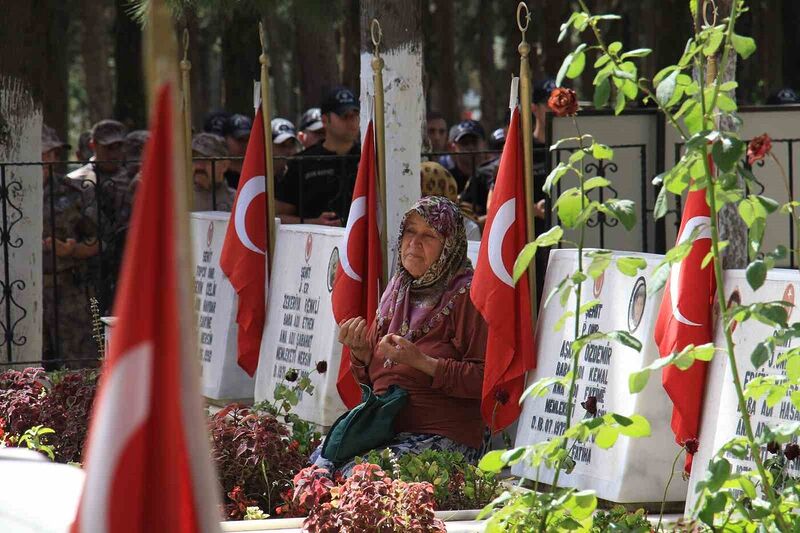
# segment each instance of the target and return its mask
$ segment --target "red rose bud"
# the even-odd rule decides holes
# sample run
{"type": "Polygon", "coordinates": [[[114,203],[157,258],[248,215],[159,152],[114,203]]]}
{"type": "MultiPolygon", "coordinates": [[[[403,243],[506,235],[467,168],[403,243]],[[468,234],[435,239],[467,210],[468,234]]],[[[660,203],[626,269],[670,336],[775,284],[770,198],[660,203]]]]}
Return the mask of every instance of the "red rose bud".
{"type": "Polygon", "coordinates": [[[495,401],[504,406],[510,399],[509,394],[506,390],[502,389],[498,389],[494,395],[495,401]]]}
{"type": "Polygon", "coordinates": [[[778,443],[774,441],[770,441],[767,446],[767,451],[772,454],[776,454],[780,452],[781,449],[779,444],[778,443]]]}
{"type": "Polygon", "coordinates": [[[786,446],[784,450],[784,455],[787,460],[791,461],[797,459],[800,455],[800,446],[795,443],[791,443],[786,446]]]}
{"type": "Polygon", "coordinates": [[[588,396],[585,401],[581,402],[581,406],[586,410],[586,412],[595,417],[597,413],[597,396],[588,396]]]}
{"type": "Polygon", "coordinates": [[[328,365],[326,361],[318,361],[316,365],[316,369],[318,373],[322,374],[326,372],[328,367],[328,365]]]}
{"type": "Polygon", "coordinates": [[[747,155],[748,164],[751,165],[757,161],[764,159],[771,151],[771,139],[768,134],[765,133],[752,139],[748,144],[747,155]]]}
{"type": "Polygon", "coordinates": [[[289,382],[293,382],[297,380],[298,378],[298,373],[295,369],[291,369],[286,372],[285,376],[285,380],[289,382]]]}
{"type": "Polygon", "coordinates": [[[691,438],[684,441],[683,446],[688,454],[693,455],[698,452],[699,446],[699,440],[696,438],[691,438]]]}
{"type": "Polygon", "coordinates": [[[548,100],[548,105],[555,114],[560,117],[571,116],[575,116],[579,109],[578,99],[575,91],[567,88],[557,88],[552,91],[548,100]]]}

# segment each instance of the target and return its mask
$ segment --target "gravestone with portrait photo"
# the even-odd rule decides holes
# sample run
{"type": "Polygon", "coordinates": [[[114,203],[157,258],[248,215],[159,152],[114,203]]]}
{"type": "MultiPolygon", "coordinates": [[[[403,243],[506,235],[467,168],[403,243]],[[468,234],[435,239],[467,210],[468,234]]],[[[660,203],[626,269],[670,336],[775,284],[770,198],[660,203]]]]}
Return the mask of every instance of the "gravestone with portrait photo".
{"type": "Polygon", "coordinates": [[[201,366],[203,396],[222,403],[234,400],[249,400],[253,398],[254,381],[237,363],[237,296],[234,288],[219,266],[220,257],[230,214],[225,212],[192,212],[190,216],[190,227],[193,250],[194,297],[195,311],[198,321],[198,347],[201,366]]]}
{"type": "MultiPolygon", "coordinates": [[[[738,407],[738,403],[727,354],[719,350],[709,365],[701,419],[698,451],[694,457],[690,481],[690,488],[704,477],[709,461],[726,442],[745,433],[738,407]]],[[[754,292],[748,284],[744,270],[728,270],[724,271],[727,306],[748,305],[758,302],[777,301],[787,302],[789,311],[789,323],[798,320],[798,312],[795,305],[797,289],[800,285],[800,273],[796,270],[775,269],[769,271],[764,285],[754,292]]],[[[786,375],[786,361],[779,362],[780,355],[800,344],[797,339],[775,347],[774,354],[757,371],[749,358],[759,342],[773,333],[773,329],[755,320],[750,320],[743,323],[731,325],[738,371],[744,385],[757,376],[786,375]]],[[[800,421],[800,413],[791,402],[792,389],[771,408],[763,397],[758,400],[747,400],[753,429],[757,437],[763,433],[765,426],[775,426],[783,423],[800,421]]],[[[727,454],[726,459],[731,463],[733,472],[755,469],[754,463],[750,460],[746,461],[727,454]]],[[[726,342],[721,318],[717,317],[715,333],[715,346],[725,348],[726,342]]],[[[693,489],[686,503],[686,510],[691,511],[697,498],[693,489]]],[[[797,463],[793,461],[789,466],[789,473],[794,476],[800,474],[797,463]]],[[[764,451],[766,458],[771,455],[764,451]]]]}
{"type": "MultiPolygon", "coordinates": [[[[637,414],[646,417],[651,426],[651,436],[643,438],[620,437],[611,449],[602,449],[590,441],[576,444],[570,451],[576,465],[571,473],[562,473],[558,483],[563,486],[595,490],[599,498],[618,503],[648,503],[662,501],[666,475],[678,450],[670,428],[671,404],[658,379],[652,379],[640,394],[630,394],[628,383],[629,374],[660,357],[652,335],[662,293],[647,295],[647,281],[663,256],[628,252],[614,252],[611,266],[595,280],[588,278],[582,286],[582,303],[595,299],[600,302],[581,316],[582,335],[596,331],[625,330],[642,342],[641,353],[618,343],[605,340],[590,343],[582,351],[580,356],[573,423],[591,415],[580,405],[590,397],[597,398],[597,416],[612,412],[627,416],[637,414]],[[644,259],[648,266],[633,277],[622,274],[613,263],[617,258],[634,256],[644,259]]],[[[537,368],[528,375],[528,385],[544,377],[566,376],[571,364],[571,343],[574,339],[574,319],[568,318],[562,329],[556,332],[556,326],[565,311],[575,310],[574,292],[564,308],[556,297],[540,311],[536,334],[537,368]]],[[[558,385],[550,388],[545,398],[526,398],[518,424],[515,446],[534,444],[564,433],[568,391],[558,385]]],[[[562,280],[577,270],[577,250],[551,250],[543,294],[547,295],[562,280]]],[[[683,502],[688,485],[678,477],[670,486],[666,501],[683,502]]],[[[513,474],[531,479],[537,479],[537,470],[520,463],[511,468],[513,474]]],[[[537,480],[546,484],[553,482],[554,471],[542,467],[537,480]]],[[[592,260],[585,257],[584,266],[592,260]]]]}
{"type": "Polygon", "coordinates": [[[330,426],[346,409],[338,394],[336,384],[342,346],[338,342],[338,328],[334,318],[330,301],[334,278],[339,261],[339,247],[343,238],[344,228],[330,228],[313,225],[281,225],[277,233],[275,247],[276,252],[270,280],[266,323],[262,340],[255,386],[255,401],[273,401],[275,388],[280,384],[294,386],[284,379],[288,370],[295,370],[300,377],[308,376],[314,388],[311,394],[301,393],[298,404],[293,410],[300,418],[324,426],[330,426]],[[317,364],[323,360],[328,365],[324,373],[317,372],[317,364]]]}

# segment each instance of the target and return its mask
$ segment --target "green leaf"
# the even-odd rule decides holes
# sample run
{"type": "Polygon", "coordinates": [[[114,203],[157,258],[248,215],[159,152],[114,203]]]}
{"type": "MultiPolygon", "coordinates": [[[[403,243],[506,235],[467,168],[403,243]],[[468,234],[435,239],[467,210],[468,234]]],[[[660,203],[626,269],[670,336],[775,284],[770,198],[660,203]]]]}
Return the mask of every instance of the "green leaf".
{"type": "Polygon", "coordinates": [[[557,332],[561,331],[565,325],[568,319],[575,316],[575,313],[572,311],[567,311],[561,316],[554,326],[554,331],[557,332]]]}
{"type": "Polygon", "coordinates": [[[636,219],[635,204],[632,200],[612,198],[608,200],[601,206],[601,210],[611,214],[621,222],[625,228],[629,231],[636,225],[636,219]],[[605,207],[608,211],[602,208],[605,207]]]}
{"type": "Polygon", "coordinates": [[[716,53],[716,52],[723,40],[724,34],[722,30],[716,30],[718,31],[713,31],[708,35],[708,39],[703,47],[703,54],[709,57],[716,53]]]}
{"type": "Polygon", "coordinates": [[[518,255],[515,261],[513,271],[513,278],[515,285],[522,276],[527,270],[530,263],[535,256],[538,246],[535,241],[525,245],[518,255]]]}
{"type": "Polygon", "coordinates": [[[606,145],[595,142],[592,146],[592,154],[594,158],[599,160],[604,159],[609,160],[613,159],[614,153],[612,149],[606,145]]]}
{"type": "Polygon", "coordinates": [[[651,370],[648,367],[639,371],[632,372],[629,376],[629,389],[630,393],[635,394],[640,392],[644,389],[648,382],[651,370]]]}
{"type": "Polygon", "coordinates": [[[609,52],[613,54],[618,54],[621,49],[622,49],[623,45],[620,41],[613,41],[608,47],[609,52]]]}
{"type": "Polygon", "coordinates": [[[707,489],[711,492],[716,492],[728,479],[731,472],[731,463],[726,459],[718,457],[709,466],[706,475],[707,489]]]}
{"type": "Polygon", "coordinates": [[[595,444],[603,449],[609,449],[614,445],[619,435],[619,429],[607,426],[602,426],[598,431],[595,438],[595,444]]]}
{"type": "Polygon", "coordinates": [[[651,436],[651,427],[646,418],[641,415],[635,414],[630,417],[631,423],[627,425],[623,425],[620,429],[620,434],[633,438],[639,438],[651,436]]]}
{"type": "Polygon", "coordinates": [[[603,273],[611,263],[611,258],[610,254],[598,254],[593,257],[592,261],[588,267],[586,271],[589,276],[593,279],[598,279],[603,273]]]}
{"type": "Polygon", "coordinates": [[[489,472],[499,472],[506,466],[502,459],[505,450],[495,450],[489,452],[481,458],[478,467],[482,470],[489,472]]]}
{"type": "Polygon", "coordinates": [[[625,108],[626,102],[624,93],[621,91],[617,91],[617,97],[615,107],[615,115],[619,115],[625,108]]]}
{"type": "Polygon", "coordinates": [[[658,85],[656,89],[656,97],[661,104],[664,105],[671,99],[675,91],[677,79],[677,77],[680,72],[679,70],[675,70],[660,83],[658,85]]]}
{"type": "Polygon", "coordinates": [[[737,111],[737,104],[733,99],[726,95],[720,92],[717,97],[716,106],[722,111],[727,113],[731,113],[737,111]]]}
{"type": "Polygon", "coordinates": [[[574,228],[579,215],[584,205],[589,203],[588,198],[585,197],[578,188],[571,188],[564,191],[555,203],[554,208],[557,212],[559,218],[566,228],[574,228]]]}
{"type": "Polygon", "coordinates": [[[600,187],[606,187],[611,185],[611,181],[603,177],[596,176],[589,179],[584,182],[584,191],[587,192],[593,189],[600,187]]]}
{"type": "Polygon", "coordinates": [[[611,57],[607,54],[603,53],[598,56],[598,57],[593,65],[595,69],[599,69],[605,65],[610,61],[611,61],[611,57]]]}
{"type": "Polygon", "coordinates": [[[582,150],[577,150],[571,154],[567,162],[571,165],[580,161],[586,156],[586,152],[582,150]]]}
{"type": "Polygon", "coordinates": [[[665,216],[668,209],[667,191],[666,187],[662,186],[659,191],[654,207],[654,218],[658,220],[665,216]]]}
{"type": "Polygon", "coordinates": [[[642,345],[638,339],[628,332],[620,330],[612,331],[607,334],[608,337],[628,347],[632,348],[637,351],[641,351],[642,345]]]}
{"type": "Polygon", "coordinates": [[[756,49],[756,44],[753,38],[738,35],[734,33],[732,36],[732,43],[735,50],[743,59],[746,59],[752,55],[756,49]]]}
{"type": "Polygon", "coordinates": [[[765,282],[767,274],[767,266],[763,260],[756,260],[749,264],[746,270],[746,277],[749,285],[754,291],[760,288],[765,282]]]}
{"type": "Polygon", "coordinates": [[[636,276],[639,270],[643,270],[647,267],[647,263],[645,259],[640,257],[622,257],[617,259],[616,260],[616,265],[619,271],[625,275],[631,277],[636,276]]]}
{"type": "Polygon", "coordinates": [[[731,137],[724,137],[713,144],[712,151],[712,156],[719,169],[725,172],[730,172],[735,168],[736,164],[745,154],[747,146],[741,140],[731,137]]]}
{"type": "Polygon", "coordinates": [[[757,369],[767,362],[771,356],[774,349],[774,344],[762,341],[757,344],[750,357],[751,362],[756,369],[757,369]]]}
{"type": "MultiPolygon", "coordinates": [[[[610,96],[611,88],[610,84],[607,78],[605,78],[596,85],[595,87],[593,99],[593,104],[596,109],[604,108],[607,104],[610,96]]],[[[609,56],[603,56],[607,58],[609,56]]]]}
{"type": "Polygon", "coordinates": [[[659,292],[663,288],[670,273],[670,263],[663,263],[657,267],[652,274],[647,292],[648,295],[651,296],[659,292]]]}
{"type": "Polygon", "coordinates": [[[561,178],[570,170],[573,168],[565,163],[560,162],[548,175],[542,188],[542,191],[550,195],[551,188],[556,185],[561,178]]]}
{"type": "Polygon", "coordinates": [[[581,75],[585,67],[586,59],[585,52],[581,51],[576,53],[566,73],[566,77],[570,79],[574,79],[581,75]]]}
{"type": "Polygon", "coordinates": [[[599,299],[594,299],[582,305],[579,309],[579,314],[581,315],[587,312],[595,307],[599,304],[601,303],[599,299]]]}
{"type": "Polygon", "coordinates": [[[566,36],[570,27],[578,15],[580,13],[576,11],[571,13],[571,15],[565,23],[560,26],[560,32],[558,37],[557,42],[561,42],[566,36]]]}
{"type": "Polygon", "coordinates": [[[621,55],[620,59],[623,60],[631,58],[637,58],[644,57],[651,54],[652,50],[648,48],[639,48],[626,52],[621,55]]]}

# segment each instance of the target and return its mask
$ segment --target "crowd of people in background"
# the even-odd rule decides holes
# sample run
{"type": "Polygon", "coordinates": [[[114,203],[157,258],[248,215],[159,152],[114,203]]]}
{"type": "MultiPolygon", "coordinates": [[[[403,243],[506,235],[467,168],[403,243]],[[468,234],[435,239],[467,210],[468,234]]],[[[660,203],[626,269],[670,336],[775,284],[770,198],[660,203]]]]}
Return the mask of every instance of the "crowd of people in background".
{"type": "MultiPolygon", "coordinates": [[[[103,314],[109,314],[140,171],[143,148],[150,134],[145,130],[130,131],[117,120],[102,120],[80,135],[74,158],[86,164],[66,174],[65,166],[71,147],[46,125],[42,131],[42,155],[44,183],[43,281],[44,289],[44,351],[51,359],[58,343],[62,357],[94,353],[88,301],[91,296],[97,297],[103,314]]],[[[323,96],[319,106],[304,111],[297,125],[282,116],[271,120],[276,212],[283,224],[302,223],[341,226],[346,224],[360,156],[360,109],[358,97],[347,87],[335,87],[323,96]]],[[[424,127],[420,179],[422,196],[445,196],[460,206],[469,240],[479,240],[488,212],[511,114],[488,135],[482,123],[468,118],[451,125],[437,110],[428,110],[424,127]]],[[[216,110],[208,115],[192,140],[193,210],[231,211],[253,123],[251,117],[216,110]]],[[[534,82],[532,102],[536,232],[545,231],[545,201],[542,189],[547,172],[545,123],[548,97],[556,85],[551,78],[534,82]]],[[[792,89],[783,89],[770,96],[769,105],[800,103],[798,96],[792,89]]]]}

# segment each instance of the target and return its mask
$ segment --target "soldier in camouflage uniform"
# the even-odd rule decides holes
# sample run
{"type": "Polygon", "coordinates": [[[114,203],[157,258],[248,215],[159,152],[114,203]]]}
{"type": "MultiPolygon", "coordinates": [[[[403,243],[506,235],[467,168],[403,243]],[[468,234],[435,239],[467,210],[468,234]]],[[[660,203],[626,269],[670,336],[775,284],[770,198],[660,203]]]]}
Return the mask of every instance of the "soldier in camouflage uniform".
{"type": "MultiPolygon", "coordinates": [[[[44,168],[43,239],[43,332],[43,351],[45,359],[91,359],[97,357],[97,347],[93,340],[89,299],[92,294],[92,287],[88,280],[88,261],[98,253],[99,247],[94,223],[87,213],[87,200],[91,200],[91,191],[83,190],[76,182],[58,174],[54,166],[47,164],[44,168]]],[[[42,136],[42,161],[47,162],[64,161],[63,150],[68,145],[59,140],[54,130],[44,125],[42,136]]],[[[73,362],[63,365],[74,368],[90,365],[92,361],[73,362]]]]}
{"type": "Polygon", "coordinates": [[[100,253],[91,263],[91,276],[95,283],[102,314],[110,313],[124,245],[124,229],[128,223],[125,209],[130,181],[128,173],[123,163],[126,156],[126,138],[127,130],[123,124],[114,120],[102,120],[93,126],[89,146],[96,154],[90,163],[72,172],[68,176],[87,196],[86,200],[87,214],[95,221],[100,245],[100,253]]]}
{"type": "Polygon", "coordinates": [[[211,133],[201,133],[194,136],[192,141],[194,197],[192,211],[209,211],[214,210],[231,212],[234,200],[235,191],[227,186],[224,175],[228,168],[231,161],[225,160],[216,161],[213,166],[211,161],[195,159],[206,157],[229,157],[224,138],[211,133]]]}

